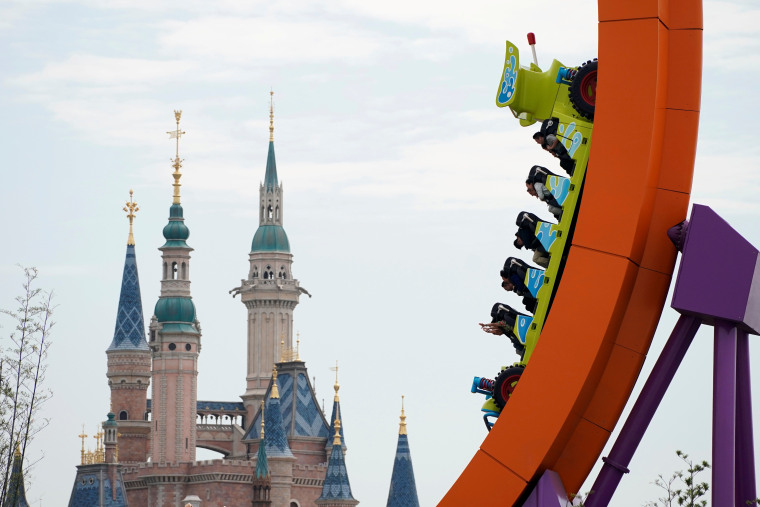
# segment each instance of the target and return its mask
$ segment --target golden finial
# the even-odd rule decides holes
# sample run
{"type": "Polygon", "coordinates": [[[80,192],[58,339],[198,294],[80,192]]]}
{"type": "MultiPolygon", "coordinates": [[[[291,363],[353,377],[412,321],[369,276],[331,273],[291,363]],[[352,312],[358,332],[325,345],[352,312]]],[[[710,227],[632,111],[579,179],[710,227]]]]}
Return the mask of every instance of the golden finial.
{"type": "Polygon", "coordinates": [[[336,417],[334,422],[335,432],[334,436],[333,445],[341,445],[340,429],[341,425],[340,420],[339,407],[336,413],[336,417]]]}
{"type": "Polygon", "coordinates": [[[83,423],[82,428],[82,433],[77,437],[80,437],[82,442],[81,454],[81,458],[82,464],[85,464],[85,439],[89,436],[83,432],[85,427],[83,423]]]}
{"type": "Polygon", "coordinates": [[[269,128],[270,132],[270,142],[274,141],[273,140],[273,133],[274,129],[273,122],[273,95],[274,91],[270,90],[270,124],[269,128]]]}
{"type": "Polygon", "coordinates": [[[300,332],[297,332],[297,338],[296,357],[296,361],[300,361],[300,332]]]}
{"type": "Polygon", "coordinates": [[[279,393],[277,383],[277,369],[276,365],[274,365],[273,370],[273,384],[271,392],[270,399],[279,399],[279,393]]]}
{"type": "Polygon", "coordinates": [[[284,335],[285,334],[281,333],[281,344],[280,342],[281,347],[281,351],[280,362],[285,362],[286,360],[286,353],[284,339],[284,335]]]}
{"type": "Polygon", "coordinates": [[[131,188],[129,191],[130,196],[130,200],[125,203],[125,207],[122,209],[127,213],[127,217],[129,221],[129,228],[128,245],[135,245],[133,234],[133,219],[135,218],[135,214],[139,209],[137,203],[133,201],[133,191],[131,188]]]}
{"type": "Polygon", "coordinates": [[[339,402],[339,397],[338,393],[340,386],[338,382],[338,362],[336,359],[336,366],[334,367],[330,367],[330,371],[335,371],[336,374],[335,379],[334,389],[335,391],[334,402],[339,402]]]}
{"type": "Polygon", "coordinates": [[[14,457],[19,458],[21,457],[20,445],[18,441],[16,441],[14,453],[14,457]]]}
{"type": "Polygon", "coordinates": [[[406,418],[404,410],[404,395],[402,395],[402,405],[400,418],[399,435],[406,435],[407,433],[406,422],[406,418]]]}
{"type": "Polygon", "coordinates": [[[176,170],[172,175],[175,181],[173,185],[174,189],[173,204],[180,204],[180,182],[181,174],[179,170],[182,166],[182,161],[179,157],[179,138],[187,132],[185,132],[180,130],[179,125],[182,112],[181,110],[175,110],[176,130],[167,132],[171,139],[176,139],[176,154],[172,166],[176,170]]]}
{"type": "Polygon", "coordinates": [[[261,441],[263,441],[265,436],[265,424],[264,417],[265,403],[263,399],[261,402],[261,412],[262,416],[261,421],[261,426],[260,437],[261,441]]]}

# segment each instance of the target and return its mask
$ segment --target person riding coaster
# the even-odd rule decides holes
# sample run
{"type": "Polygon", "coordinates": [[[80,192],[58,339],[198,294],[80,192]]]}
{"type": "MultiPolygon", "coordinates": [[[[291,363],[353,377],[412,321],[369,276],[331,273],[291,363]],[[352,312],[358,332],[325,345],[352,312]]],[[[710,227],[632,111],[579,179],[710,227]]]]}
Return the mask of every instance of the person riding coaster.
{"type": "Polygon", "coordinates": [[[541,240],[538,235],[540,228],[548,222],[542,221],[539,217],[532,213],[522,211],[517,215],[516,223],[518,230],[515,234],[514,246],[519,249],[523,247],[534,252],[532,261],[544,268],[548,267],[550,260],[550,255],[547,246],[541,240]]]}
{"type": "Polygon", "coordinates": [[[528,312],[535,313],[537,301],[535,295],[540,287],[540,283],[543,279],[543,271],[533,267],[524,261],[516,257],[508,257],[505,261],[504,266],[500,273],[502,280],[501,287],[508,291],[512,291],[522,298],[522,302],[528,312]],[[538,285],[532,289],[528,285],[535,285],[538,281],[538,285]],[[540,281],[536,279],[540,277],[540,281]]]}

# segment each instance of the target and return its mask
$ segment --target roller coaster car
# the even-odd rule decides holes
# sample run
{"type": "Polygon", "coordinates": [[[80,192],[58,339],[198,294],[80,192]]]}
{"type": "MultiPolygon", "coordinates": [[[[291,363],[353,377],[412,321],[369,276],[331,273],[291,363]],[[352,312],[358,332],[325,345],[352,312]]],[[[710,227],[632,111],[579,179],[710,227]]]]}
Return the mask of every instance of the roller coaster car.
{"type": "MultiPolygon", "coordinates": [[[[500,107],[509,107],[515,117],[519,119],[522,126],[528,126],[537,121],[543,121],[552,117],[553,113],[559,112],[575,118],[593,120],[595,107],[597,74],[598,63],[596,59],[588,61],[576,68],[566,67],[557,60],[553,60],[548,70],[544,71],[535,63],[530,63],[529,67],[520,67],[519,52],[515,45],[507,40],[505,64],[495,104],[500,107]]],[[[535,42],[529,34],[529,41],[533,47],[535,42]]]]}

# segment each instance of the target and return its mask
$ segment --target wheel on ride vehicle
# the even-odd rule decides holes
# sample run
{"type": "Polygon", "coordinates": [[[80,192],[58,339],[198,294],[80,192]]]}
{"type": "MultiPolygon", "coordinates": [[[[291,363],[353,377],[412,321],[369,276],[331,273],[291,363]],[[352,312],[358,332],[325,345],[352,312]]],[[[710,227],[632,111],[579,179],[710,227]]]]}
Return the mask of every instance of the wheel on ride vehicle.
{"type": "Polygon", "coordinates": [[[594,116],[596,96],[597,74],[598,61],[596,59],[586,62],[579,67],[575,73],[569,86],[569,99],[573,106],[581,116],[593,120],[594,116]]]}
{"type": "Polygon", "coordinates": [[[500,372],[495,379],[493,390],[493,397],[495,402],[500,409],[503,409],[513,392],[521,375],[524,370],[524,366],[513,366],[505,369],[500,372]]]}

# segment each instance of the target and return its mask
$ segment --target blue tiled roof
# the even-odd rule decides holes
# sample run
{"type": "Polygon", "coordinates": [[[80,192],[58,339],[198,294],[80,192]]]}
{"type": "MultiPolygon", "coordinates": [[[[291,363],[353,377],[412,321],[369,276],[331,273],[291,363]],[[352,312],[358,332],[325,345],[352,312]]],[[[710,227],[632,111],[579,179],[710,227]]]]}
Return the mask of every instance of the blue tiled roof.
{"type": "Polygon", "coordinates": [[[280,400],[277,398],[268,398],[266,405],[266,417],[265,436],[264,440],[266,447],[266,455],[272,457],[293,457],[288,443],[287,434],[280,409],[280,400]]]}
{"type": "Polygon", "coordinates": [[[278,186],[278,182],[276,164],[275,158],[274,145],[273,141],[270,141],[269,143],[264,185],[267,190],[272,190],[278,186]]]}
{"type": "MultiPolygon", "coordinates": [[[[294,390],[293,374],[287,371],[282,371],[278,376],[278,386],[280,397],[280,406],[283,423],[289,437],[299,436],[310,437],[329,438],[329,427],[325,420],[312,391],[304,370],[297,372],[297,382],[294,390]]],[[[260,410],[256,415],[246,434],[245,439],[258,439],[260,433],[261,417],[260,410]]],[[[266,427],[269,428],[270,421],[267,417],[266,427]]],[[[268,398],[271,390],[271,385],[266,394],[268,398]]]]}
{"type": "Polygon", "coordinates": [[[352,495],[346,468],[342,446],[339,444],[334,444],[332,450],[329,460],[321,496],[317,500],[317,502],[327,500],[355,500],[352,495]]]}
{"type": "Polygon", "coordinates": [[[388,499],[387,503],[387,507],[419,507],[419,504],[408,442],[408,436],[405,434],[400,434],[398,440],[397,449],[393,469],[388,499]]]}
{"type": "Polygon", "coordinates": [[[213,411],[227,411],[229,412],[238,411],[242,413],[246,411],[242,402],[231,402],[209,401],[202,401],[198,400],[197,403],[197,412],[210,410],[213,411]]]}
{"type": "Polygon", "coordinates": [[[12,466],[11,475],[9,482],[5,500],[3,503],[3,507],[29,507],[25,494],[24,478],[23,473],[22,462],[20,453],[14,453],[14,457],[12,466]]]}
{"type": "Polygon", "coordinates": [[[122,476],[120,470],[116,472],[116,483],[112,485],[108,475],[107,464],[79,466],[69,503],[69,507],[127,507],[122,476]]]}
{"type": "Polygon", "coordinates": [[[134,245],[128,245],[125,260],[114,336],[108,350],[149,350],[145,337],[145,331],[137,266],[134,245]]]}
{"type": "MultiPolygon", "coordinates": [[[[198,400],[196,407],[197,412],[214,411],[222,411],[233,412],[235,411],[243,413],[246,411],[242,402],[231,402],[209,401],[198,400]]],[[[147,398],[147,409],[150,410],[152,405],[152,400],[147,398]]]]}
{"type": "Polygon", "coordinates": [[[267,458],[265,445],[259,445],[257,456],[257,460],[256,467],[254,474],[254,479],[261,479],[266,478],[269,474],[267,458]]]}

